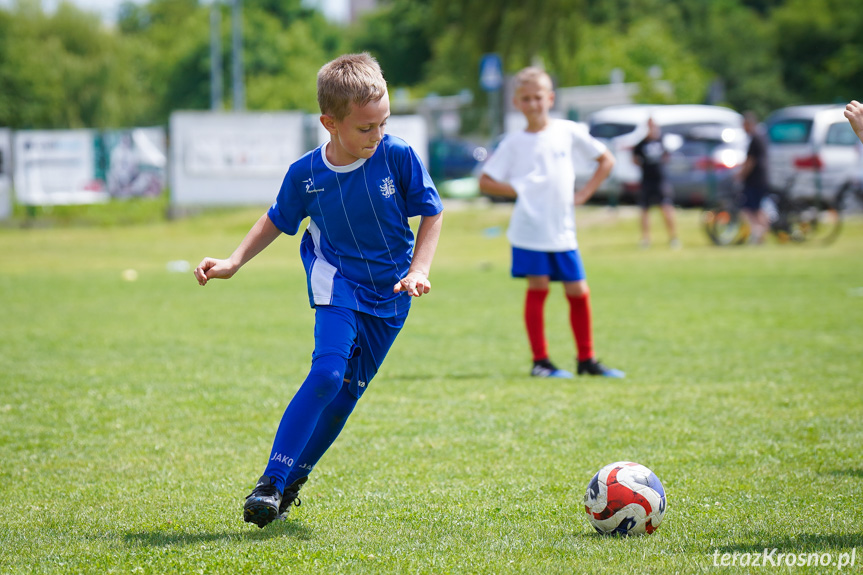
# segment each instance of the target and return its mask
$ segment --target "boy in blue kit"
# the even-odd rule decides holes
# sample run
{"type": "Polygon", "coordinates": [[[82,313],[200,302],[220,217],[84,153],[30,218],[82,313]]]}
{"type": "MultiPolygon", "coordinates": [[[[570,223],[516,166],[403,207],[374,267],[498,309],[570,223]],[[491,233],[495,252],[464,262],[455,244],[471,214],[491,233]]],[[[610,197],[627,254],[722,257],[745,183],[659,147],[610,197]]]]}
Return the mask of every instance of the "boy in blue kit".
{"type": "Polygon", "coordinates": [[[411,299],[430,292],[431,286],[428,278],[441,227],[443,206],[430,176],[413,149],[400,139],[383,133],[390,113],[387,86],[377,62],[368,54],[344,55],[320,68],[317,85],[322,124],[330,134],[330,140],[291,164],[273,206],[260,218],[228,259],[205,258],[193,272],[202,287],[212,278],[229,278],[282,233],[296,235],[303,219],[310,218],[299,251],[306,271],[310,304],[315,310],[314,347],[310,372],[285,411],[277,431],[267,467],[244,505],[244,520],[263,527],[299,503],[298,492],[319,459],[337,437],[364,390],[373,379],[406,319],[411,299]],[[407,218],[422,216],[415,241],[407,218]]]}
{"type": "Polygon", "coordinates": [[[569,320],[576,344],[578,374],[619,378],[624,377],[623,372],[605,366],[594,358],[589,290],[576,239],[574,207],[587,201],[611,171],[615,160],[606,147],[575,122],[552,119],[549,114],[554,102],[553,86],[548,74],[535,66],[520,70],[515,79],[514,104],[527,119],[527,129],[507,135],[484,166],[479,185],[486,194],[516,199],[507,234],[512,246],[512,277],[527,277],[524,318],[533,357],[532,377],[572,378],[572,373],[557,367],[550,361],[544,329],[544,307],[551,281],[562,281],[569,306],[569,320]],[[576,192],[575,164],[576,156],[597,162],[597,167],[591,178],[576,192]]]}

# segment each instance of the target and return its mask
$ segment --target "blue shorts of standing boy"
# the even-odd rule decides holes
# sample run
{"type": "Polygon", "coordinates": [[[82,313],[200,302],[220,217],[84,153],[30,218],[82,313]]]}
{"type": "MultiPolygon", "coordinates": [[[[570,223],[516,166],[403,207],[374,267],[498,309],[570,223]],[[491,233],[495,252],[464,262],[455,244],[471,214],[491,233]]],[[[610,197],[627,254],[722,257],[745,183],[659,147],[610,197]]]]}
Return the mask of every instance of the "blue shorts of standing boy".
{"type": "Polygon", "coordinates": [[[564,252],[541,252],[512,247],[512,258],[511,275],[515,278],[522,278],[532,276],[548,276],[550,281],[571,282],[586,280],[586,273],[578,249],[564,252]]]}

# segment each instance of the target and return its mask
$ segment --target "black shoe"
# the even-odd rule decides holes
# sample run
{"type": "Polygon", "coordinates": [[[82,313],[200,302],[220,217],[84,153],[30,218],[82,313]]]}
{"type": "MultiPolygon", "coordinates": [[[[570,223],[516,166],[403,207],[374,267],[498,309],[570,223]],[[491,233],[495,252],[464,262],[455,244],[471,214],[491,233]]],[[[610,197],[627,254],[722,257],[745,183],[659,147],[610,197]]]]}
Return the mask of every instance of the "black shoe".
{"type": "Polygon", "coordinates": [[[293,505],[298,507],[301,505],[301,501],[298,496],[299,490],[308,479],[308,476],[296,480],[289,486],[285,488],[279,508],[279,515],[280,517],[286,514],[290,510],[290,506],[293,505]]]}
{"type": "Polygon", "coordinates": [[[535,360],[531,372],[531,376],[535,377],[552,378],[572,378],[573,376],[570,372],[558,368],[547,359],[535,360]]]}
{"type": "Polygon", "coordinates": [[[243,515],[244,521],[256,524],[260,528],[261,528],[278,518],[280,506],[282,501],[282,495],[274,484],[269,476],[264,475],[258,481],[255,488],[250,495],[246,497],[243,515]]]}
{"type": "Polygon", "coordinates": [[[587,374],[585,375],[600,376],[614,378],[624,378],[626,374],[622,371],[607,367],[595,359],[592,358],[584,361],[578,361],[577,371],[578,375],[587,374]]]}

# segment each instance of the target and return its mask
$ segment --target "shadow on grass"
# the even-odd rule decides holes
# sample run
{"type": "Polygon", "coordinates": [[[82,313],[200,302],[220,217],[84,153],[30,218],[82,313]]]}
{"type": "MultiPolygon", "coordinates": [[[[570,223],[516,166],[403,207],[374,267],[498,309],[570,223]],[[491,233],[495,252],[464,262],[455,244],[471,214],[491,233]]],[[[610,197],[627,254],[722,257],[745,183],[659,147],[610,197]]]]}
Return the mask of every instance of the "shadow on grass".
{"type": "Polygon", "coordinates": [[[830,472],[831,475],[838,476],[854,477],[859,478],[863,478],[863,469],[842,469],[840,470],[834,470],[830,472]]]}
{"type": "Polygon", "coordinates": [[[239,540],[256,541],[272,539],[282,537],[290,537],[300,540],[311,540],[313,530],[301,523],[294,521],[276,521],[261,529],[255,527],[250,524],[247,528],[230,531],[200,533],[174,532],[166,530],[125,533],[124,538],[126,543],[138,546],[161,547],[183,546],[216,541],[239,540]]]}
{"type": "Polygon", "coordinates": [[[716,546],[716,550],[720,552],[761,553],[766,549],[770,550],[776,549],[780,552],[818,552],[846,550],[863,546],[863,534],[859,533],[851,534],[826,534],[804,533],[791,537],[786,537],[779,539],[771,539],[769,535],[765,536],[762,543],[754,544],[750,543],[733,545],[716,546]]]}
{"type": "Polygon", "coordinates": [[[404,382],[444,380],[486,380],[497,376],[488,372],[478,372],[474,373],[466,372],[457,372],[443,373],[437,372],[435,373],[428,373],[412,375],[401,375],[390,379],[393,383],[404,382]]]}

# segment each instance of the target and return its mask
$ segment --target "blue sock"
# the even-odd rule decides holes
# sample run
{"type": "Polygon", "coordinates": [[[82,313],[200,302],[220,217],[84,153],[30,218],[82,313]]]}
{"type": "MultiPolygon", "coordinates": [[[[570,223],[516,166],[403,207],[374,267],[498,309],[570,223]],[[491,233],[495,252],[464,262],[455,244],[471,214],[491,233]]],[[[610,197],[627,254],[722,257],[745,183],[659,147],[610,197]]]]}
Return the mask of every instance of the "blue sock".
{"type": "Polygon", "coordinates": [[[269,462],[264,474],[270,477],[280,491],[284,489],[286,478],[312,436],[325,409],[339,393],[342,388],[344,376],[347,366],[347,360],[337,355],[326,355],[313,360],[311,369],[306,379],[285,410],[274,440],[269,462]]]}
{"type": "Polygon", "coordinates": [[[329,404],[321,415],[314,431],[305,448],[297,459],[297,464],[293,466],[284,484],[289,485],[298,479],[309,475],[318,461],[337,438],[357,403],[358,399],[349,391],[347,383],[343,383],[342,389],[333,401],[329,404]]]}

